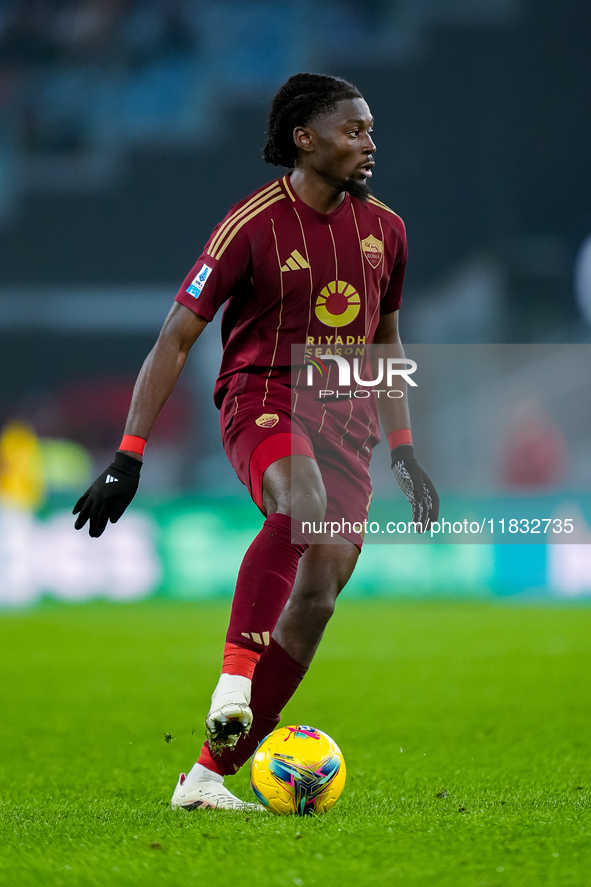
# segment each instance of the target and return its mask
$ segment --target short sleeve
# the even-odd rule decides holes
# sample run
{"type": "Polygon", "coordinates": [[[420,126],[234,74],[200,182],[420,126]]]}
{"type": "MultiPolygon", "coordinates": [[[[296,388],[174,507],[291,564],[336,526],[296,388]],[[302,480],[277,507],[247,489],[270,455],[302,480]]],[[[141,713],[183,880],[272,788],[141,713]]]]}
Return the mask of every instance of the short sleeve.
{"type": "Polygon", "coordinates": [[[174,299],[210,322],[220,307],[230,296],[241,280],[247,274],[251,260],[250,244],[247,234],[241,230],[229,239],[221,240],[224,222],[221,222],[214,230],[201,255],[186,277],[174,299]]]}
{"type": "Polygon", "coordinates": [[[407,257],[407,242],[405,229],[401,219],[398,218],[399,227],[396,233],[396,257],[387,287],[380,303],[380,314],[384,315],[392,313],[400,309],[402,298],[402,291],[405,273],[407,257]]]}

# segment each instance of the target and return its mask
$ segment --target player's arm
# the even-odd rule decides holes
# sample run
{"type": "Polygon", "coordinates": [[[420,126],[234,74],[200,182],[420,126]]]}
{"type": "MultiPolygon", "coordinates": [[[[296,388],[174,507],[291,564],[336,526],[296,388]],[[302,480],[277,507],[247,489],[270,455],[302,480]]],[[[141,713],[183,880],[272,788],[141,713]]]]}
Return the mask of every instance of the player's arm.
{"type": "MultiPolygon", "coordinates": [[[[404,393],[402,398],[378,398],[378,408],[382,424],[387,436],[392,439],[395,432],[407,430],[410,437],[410,417],[408,403],[406,379],[401,375],[395,385],[404,393]]],[[[372,345],[387,345],[387,356],[395,358],[405,358],[404,349],[400,339],[398,325],[398,310],[388,314],[382,315],[372,341],[372,345]]]]}
{"type": "MultiPolygon", "coordinates": [[[[412,441],[406,379],[401,375],[396,387],[404,393],[402,398],[378,398],[378,409],[391,451],[391,465],[397,482],[411,504],[413,521],[420,523],[425,531],[433,520],[437,520],[439,511],[439,497],[430,478],[416,459],[412,441]]],[[[398,325],[398,310],[394,312],[382,315],[373,339],[373,344],[387,346],[388,357],[405,358],[404,350],[400,339],[398,325]]]]}
{"type": "Polygon", "coordinates": [[[137,436],[147,441],[148,437],[157,418],[173,390],[183,369],[189,352],[208,322],[203,318],[178,302],[174,302],[160,332],[157,342],[147,357],[137,378],[125,427],[125,435],[137,436]]]}
{"type": "Polygon", "coordinates": [[[157,418],[176,384],[184,366],[189,352],[207,324],[207,320],[175,301],[167,317],[155,345],[143,364],[135,385],[122,443],[113,463],[104,471],[76,503],[73,513],[78,515],[74,528],[81,529],[89,521],[89,534],[95,538],[102,534],[108,521],[117,522],[137,492],[142,461],[143,446],[148,437],[157,418]]]}

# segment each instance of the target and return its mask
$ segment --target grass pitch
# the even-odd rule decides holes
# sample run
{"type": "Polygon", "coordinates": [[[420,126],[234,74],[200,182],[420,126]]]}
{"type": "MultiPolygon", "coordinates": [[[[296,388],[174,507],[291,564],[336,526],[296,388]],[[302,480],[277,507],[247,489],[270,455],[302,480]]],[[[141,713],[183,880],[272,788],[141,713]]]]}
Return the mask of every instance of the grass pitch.
{"type": "MultiPolygon", "coordinates": [[[[34,611],[0,615],[0,771],[1,775],[0,882],[4,885],[181,885],[340,885],[435,885],[439,887],[519,887],[543,885],[582,887],[591,883],[591,701],[591,608],[443,603],[342,602],[307,678],[282,720],[316,725],[336,738],[347,760],[348,780],[341,801],[324,817],[299,819],[240,813],[170,811],[169,800],[180,770],[189,770],[202,741],[202,720],[217,677],[228,607],[154,602],[130,605],[48,605],[34,611]]],[[[246,768],[227,783],[238,795],[250,798],[246,768]]]]}

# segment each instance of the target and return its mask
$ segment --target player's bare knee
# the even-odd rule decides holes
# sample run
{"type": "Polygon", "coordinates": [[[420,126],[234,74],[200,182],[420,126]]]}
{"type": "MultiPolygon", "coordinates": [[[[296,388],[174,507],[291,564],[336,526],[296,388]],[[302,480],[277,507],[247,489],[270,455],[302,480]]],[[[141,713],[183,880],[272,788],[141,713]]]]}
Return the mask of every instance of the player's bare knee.
{"type": "Polygon", "coordinates": [[[324,520],[327,503],[326,493],[322,478],[316,461],[308,457],[293,457],[290,490],[290,514],[294,520],[304,522],[317,523],[324,520]]]}
{"type": "Polygon", "coordinates": [[[291,490],[290,514],[293,519],[302,523],[319,524],[324,520],[327,505],[326,494],[324,487],[321,483],[303,487],[297,486],[291,490]]]}
{"type": "Polygon", "coordinates": [[[263,495],[263,504],[267,514],[278,512],[291,516],[295,520],[302,523],[306,522],[317,525],[324,520],[327,503],[326,493],[322,480],[315,478],[302,478],[291,485],[280,488],[274,488],[270,485],[263,495]]]}
{"type": "Polygon", "coordinates": [[[294,521],[311,527],[319,525],[323,522],[326,510],[326,495],[323,487],[319,490],[296,490],[274,498],[270,496],[263,500],[264,507],[267,514],[278,512],[292,517],[294,521]]]}
{"type": "Polygon", "coordinates": [[[326,493],[317,462],[309,456],[300,455],[285,459],[276,460],[264,473],[263,480],[262,501],[266,514],[278,512],[291,516],[294,520],[304,522],[320,522],[324,520],[327,502],[326,493]]]}
{"type": "Polygon", "coordinates": [[[333,614],[338,594],[338,585],[328,584],[321,587],[315,586],[294,587],[289,603],[291,608],[301,611],[302,619],[305,623],[325,626],[333,614]]]}
{"type": "Polygon", "coordinates": [[[312,615],[317,625],[325,626],[333,615],[335,610],[336,596],[331,596],[326,593],[316,598],[312,606],[312,615]]]}

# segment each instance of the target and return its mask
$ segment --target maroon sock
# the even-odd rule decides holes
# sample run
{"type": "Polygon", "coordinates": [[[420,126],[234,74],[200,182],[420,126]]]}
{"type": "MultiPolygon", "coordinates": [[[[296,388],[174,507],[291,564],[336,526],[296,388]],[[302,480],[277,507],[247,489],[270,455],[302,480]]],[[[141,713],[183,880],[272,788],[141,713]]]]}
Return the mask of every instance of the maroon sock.
{"type": "Polygon", "coordinates": [[[291,592],[296,576],[299,559],[308,546],[308,540],[301,534],[293,530],[291,516],[275,512],[267,517],[260,532],[252,542],[243,559],[238,575],[231,612],[226,642],[261,653],[269,643],[272,633],[291,592]]]}
{"type": "Polygon", "coordinates": [[[250,758],[260,741],[278,725],[282,710],[295,693],[307,671],[307,667],[303,666],[290,656],[273,638],[262,656],[254,672],[252,686],[251,707],[253,714],[253,722],[249,734],[240,738],[235,749],[227,749],[212,758],[207,741],[203,746],[198,762],[221,775],[233,775],[250,758]]]}

